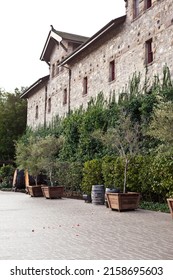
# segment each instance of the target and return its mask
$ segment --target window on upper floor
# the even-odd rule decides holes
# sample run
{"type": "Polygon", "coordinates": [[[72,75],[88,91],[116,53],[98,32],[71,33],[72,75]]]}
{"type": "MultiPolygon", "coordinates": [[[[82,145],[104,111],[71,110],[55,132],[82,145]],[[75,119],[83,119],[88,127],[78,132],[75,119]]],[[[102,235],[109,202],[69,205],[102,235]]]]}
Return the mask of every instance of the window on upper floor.
{"type": "Polygon", "coordinates": [[[145,44],[146,52],[146,64],[148,64],[152,62],[153,60],[153,43],[152,38],[148,40],[147,40],[145,44]]]}
{"type": "Polygon", "coordinates": [[[52,70],[51,75],[52,73],[52,79],[55,75],[55,64],[52,64],[52,70]]]}
{"type": "MultiPolygon", "coordinates": [[[[64,71],[64,67],[62,65],[61,67],[61,71],[64,71]]],[[[61,60],[65,59],[64,58],[64,56],[62,56],[61,60]]]]}
{"type": "Polygon", "coordinates": [[[35,115],[35,119],[38,119],[38,105],[36,105],[35,115]]]}
{"type": "Polygon", "coordinates": [[[67,103],[67,88],[65,88],[63,94],[63,105],[66,105],[67,103]]]}
{"type": "Polygon", "coordinates": [[[48,101],[48,113],[52,112],[51,111],[51,98],[49,98],[48,101]]]}
{"type": "Polygon", "coordinates": [[[134,0],[133,5],[133,10],[134,18],[136,18],[139,14],[139,1],[141,0],[134,0]]]}
{"type": "Polygon", "coordinates": [[[56,75],[60,74],[59,73],[59,68],[60,70],[59,63],[59,59],[56,64],[56,75]]]}
{"type": "Polygon", "coordinates": [[[113,59],[111,62],[110,60],[109,67],[109,82],[116,80],[115,79],[115,62],[113,59]]]}
{"type": "Polygon", "coordinates": [[[86,77],[84,77],[83,82],[83,95],[86,95],[88,92],[88,78],[86,77]]]}
{"type": "Polygon", "coordinates": [[[149,9],[152,5],[152,0],[145,0],[145,9],[149,9]]]}

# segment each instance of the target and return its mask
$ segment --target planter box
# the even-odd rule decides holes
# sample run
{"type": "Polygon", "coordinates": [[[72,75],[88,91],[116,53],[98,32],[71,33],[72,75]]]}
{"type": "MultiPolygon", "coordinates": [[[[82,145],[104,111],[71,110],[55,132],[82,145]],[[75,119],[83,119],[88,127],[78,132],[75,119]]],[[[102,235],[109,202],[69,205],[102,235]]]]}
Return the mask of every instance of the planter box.
{"type": "Polygon", "coordinates": [[[140,195],[139,193],[131,192],[127,193],[107,193],[107,199],[109,207],[113,210],[123,211],[124,210],[132,210],[137,209],[139,205],[140,195]]]}
{"type": "Polygon", "coordinates": [[[41,187],[42,191],[42,192],[45,198],[51,198],[49,199],[56,198],[62,198],[64,190],[64,187],[62,186],[57,186],[53,187],[49,186],[43,186],[41,187]]]}
{"type": "Polygon", "coordinates": [[[173,198],[169,198],[168,200],[167,198],[167,202],[170,210],[170,212],[173,220],[173,198]]]}
{"type": "Polygon", "coordinates": [[[42,197],[43,195],[41,187],[41,185],[37,185],[39,186],[27,186],[28,195],[29,193],[31,196],[32,197],[42,197]]]}

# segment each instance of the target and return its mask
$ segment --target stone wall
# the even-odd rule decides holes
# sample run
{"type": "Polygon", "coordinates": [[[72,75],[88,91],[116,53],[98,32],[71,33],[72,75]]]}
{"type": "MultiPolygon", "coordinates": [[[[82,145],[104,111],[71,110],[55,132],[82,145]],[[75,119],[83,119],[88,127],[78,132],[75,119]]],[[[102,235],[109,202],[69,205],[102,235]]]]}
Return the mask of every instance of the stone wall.
{"type": "MultiPolygon", "coordinates": [[[[107,99],[114,91],[117,99],[119,94],[124,88],[128,86],[129,80],[132,76],[134,72],[141,73],[143,83],[145,78],[147,68],[147,78],[151,81],[154,75],[162,75],[163,67],[166,63],[170,70],[173,77],[173,13],[173,0],[153,0],[153,6],[146,10],[144,0],[140,0],[140,14],[134,19],[133,7],[133,0],[128,0],[127,5],[127,15],[125,23],[108,31],[108,32],[84,51],[73,59],[67,67],[70,67],[72,72],[70,87],[70,105],[68,98],[67,104],[63,104],[63,97],[64,89],[67,89],[69,97],[69,70],[63,67],[57,76],[50,78],[48,87],[47,98],[51,98],[51,112],[45,116],[48,123],[56,115],[62,116],[66,115],[69,109],[69,104],[71,109],[77,108],[81,105],[86,106],[91,97],[95,97],[99,92],[103,92],[107,99]],[[146,41],[152,38],[153,60],[146,68],[146,41]],[[115,80],[109,82],[109,64],[113,59],[115,62],[115,80]],[[83,95],[83,83],[86,76],[88,83],[88,90],[87,94],[83,95]]],[[[39,92],[29,100],[28,113],[28,123],[33,126],[33,117],[31,113],[31,103],[34,108],[34,97],[42,103],[41,93],[39,92]]],[[[58,50],[55,48],[51,58],[51,64],[63,56],[65,57],[67,54],[64,49],[58,50]]],[[[41,113],[39,118],[43,117],[41,113]]],[[[40,118],[40,123],[43,121],[40,118]]]]}
{"type": "MultiPolygon", "coordinates": [[[[132,19],[131,24],[128,24],[128,21],[120,28],[112,30],[108,37],[104,37],[94,46],[92,46],[93,49],[89,51],[88,50],[76,59],[70,66],[72,70],[71,103],[71,108],[78,107],[82,104],[86,105],[90,98],[97,95],[100,91],[104,93],[105,97],[109,97],[112,92],[115,92],[117,100],[120,91],[125,87],[128,86],[129,79],[134,72],[141,72],[142,76],[142,83],[144,82],[146,71],[146,54],[145,45],[146,41],[152,38],[153,42],[153,62],[147,65],[147,77],[150,81],[154,75],[162,75],[163,66],[167,64],[171,71],[173,77],[173,38],[169,35],[173,34],[173,1],[171,0],[158,1],[150,8],[142,12],[137,19],[132,19]],[[115,59],[115,80],[109,83],[109,65],[110,61],[115,59]],[[84,96],[83,93],[83,79],[86,75],[88,79],[88,94],[84,96]]],[[[131,9],[129,8],[127,16],[131,18],[131,9]]],[[[133,3],[129,0],[128,7],[133,3]]],[[[141,1],[141,5],[144,6],[144,1],[141,1]]]]}
{"type": "Polygon", "coordinates": [[[45,123],[45,111],[46,93],[46,86],[44,85],[38,89],[36,93],[32,95],[28,98],[27,109],[27,126],[31,127],[34,129],[39,126],[41,125],[42,127],[45,123]],[[36,108],[38,105],[38,117],[36,117],[36,108]]]}

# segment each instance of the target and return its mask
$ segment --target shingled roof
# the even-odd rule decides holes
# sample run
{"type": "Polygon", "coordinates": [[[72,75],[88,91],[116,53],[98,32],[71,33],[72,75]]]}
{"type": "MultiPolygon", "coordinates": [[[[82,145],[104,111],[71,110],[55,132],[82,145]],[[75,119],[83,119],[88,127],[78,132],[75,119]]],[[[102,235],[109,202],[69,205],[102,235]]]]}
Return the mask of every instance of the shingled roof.
{"type": "Polygon", "coordinates": [[[23,98],[27,98],[33,94],[41,87],[48,82],[49,78],[49,75],[48,75],[46,76],[45,76],[39,79],[28,88],[24,91],[20,97],[23,98]]]}
{"type": "Polygon", "coordinates": [[[57,42],[60,43],[63,39],[68,41],[70,42],[82,44],[88,40],[88,37],[83,36],[75,34],[59,31],[55,30],[53,26],[51,24],[51,29],[49,33],[46,41],[41,55],[40,58],[43,61],[47,61],[45,62],[49,63],[49,57],[52,50],[54,46],[57,42]]]}
{"type": "Polygon", "coordinates": [[[74,34],[60,31],[58,31],[53,28],[52,29],[53,31],[63,39],[68,40],[66,41],[70,41],[82,43],[88,40],[90,38],[83,36],[74,34]]]}
{"type": "Polygon", "coordinates": [[[81,45],[72,53],[63,60],[61,61],[60,65],[63,65],[69,62],[74,58],[76,58],[76,56],[84,50],[86,49],[103,35],[107,32],[109,32],[111,28],[116,28],[120,26],[125,22],[126,18],[126,16],[122,16],[118,18],[112,20],[96,33],[81,45]]]}

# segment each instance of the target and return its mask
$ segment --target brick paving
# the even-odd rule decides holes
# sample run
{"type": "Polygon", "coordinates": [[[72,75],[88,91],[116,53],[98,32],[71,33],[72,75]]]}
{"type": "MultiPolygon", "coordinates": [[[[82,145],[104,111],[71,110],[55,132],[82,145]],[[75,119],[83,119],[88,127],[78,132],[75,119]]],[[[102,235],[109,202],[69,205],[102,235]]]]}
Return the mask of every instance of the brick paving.
{"type": "Polygon", "coordinates": [[[67,198],[51,200],[45,199],[44,197],[32,198],[28,195],[20,193],[8,192],[0,192],[0,260],[24,260],[28,259],[33,260],[59,259],[60,260],[102,260],[122,259],[131,260],[161,260],[173,260],[173,221],[170,214],[143,210],[139,209],[135,211],[125,212],[120,213],[109,209],[102,205],[96,205],[85,203],[81,200],[67,199],[67,198]]]}

